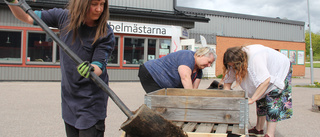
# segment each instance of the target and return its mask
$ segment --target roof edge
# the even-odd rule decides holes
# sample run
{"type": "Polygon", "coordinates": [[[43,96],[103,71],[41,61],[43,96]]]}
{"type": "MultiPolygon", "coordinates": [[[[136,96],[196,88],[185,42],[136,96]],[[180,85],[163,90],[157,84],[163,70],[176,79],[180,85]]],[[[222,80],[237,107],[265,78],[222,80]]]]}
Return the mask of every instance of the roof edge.
{"type": "Polygon", "coordinates": [[[204,16],[194,15],[196,14],[189,15],[173,11],[167,11],[151,9],[147,9],[128,7],[114,6],[110,6],[110,8],[109,10],[111,15],[113,14],[115,15],[122,16],[141,17],[153,19],[153,18],[157,18],[165,20],[177,20],[191,22],[209,22],[210,19],[204,16]]]}
{"type": "Polygon", "coordinates": [[[305,24],[305,22],[301,21],[297,21],[284,19],[276,18],[267,17],[251,15],[228,12],[225,12],[212,10],[200,9],[185,7],[176,6],[175,9],[183,13],[189,14],[212,15],[221,16],[230,17],[246,19],[258,20],[272,22],[284,23],[287,24],[300,25],[304,26],[305,24]]]}

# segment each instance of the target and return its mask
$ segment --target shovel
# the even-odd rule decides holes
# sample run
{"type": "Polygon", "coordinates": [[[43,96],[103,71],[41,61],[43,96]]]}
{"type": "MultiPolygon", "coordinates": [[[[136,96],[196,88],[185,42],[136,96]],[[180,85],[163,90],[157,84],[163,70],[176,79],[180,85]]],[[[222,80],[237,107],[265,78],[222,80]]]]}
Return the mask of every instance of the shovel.
{"type": "MultiPolygon", "coordinates": [[[[187,136],[183,130],[169,121],[165,119],[161,116],[157,114],[145,105],[140,106],[138,110],[136,110],[134,114],[119,98],[109,87],[103,80],[94,73],[90,71],[90,78],[102,89],[107,93],[114,102],[122,111],[129,119],[123,123],[121,127],[126,133],[128,135],[132,137],[183,137],[187,136]]],[[[3,0],[9,5],[13,5],[18,6],[24,10],[28,14],[32,17],[47,34],[53,38],[64,52],[78,65],[84,62],[71,50],[69,48],[65,43],[60,40],[54,32],[50,30],[48,26],[36,15],[28,4],[23,0],[19,0],[19,2],[14,4],[10,3],[6,0],[3,0]]]]}

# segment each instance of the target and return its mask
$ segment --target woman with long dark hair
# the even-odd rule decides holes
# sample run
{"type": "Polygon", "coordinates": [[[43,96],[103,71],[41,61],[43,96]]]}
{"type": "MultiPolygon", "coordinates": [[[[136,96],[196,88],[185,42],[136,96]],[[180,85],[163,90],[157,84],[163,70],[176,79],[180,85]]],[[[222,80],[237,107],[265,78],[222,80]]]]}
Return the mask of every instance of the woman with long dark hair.
{"type": "MultiPolygon", "coordinates": [[[[113,50],[115,41],[113,32],[107,23],[109,15],[109,8],[107,0],[70,0],[67,9],[55,8],[48,10],[35,11],[35,14],[39,16],[49,27],[57,27],[60,31],[60,39],[76,54],[85,62],[78,66],[60,47],[60,61],[62,77],[61,81],[62,117],[65,123],[66,133],[68,137],[77,137],[81,136],[100,137],[104,136],[106,112],[108,97],[108,95],[91,80],[88,78],[90,71],[92,71],[108,84],[108,76],[106,68],[108,58],[113,50]]],[[[30,24],[34,24],[34,20],[20,8],[17,6],[9,6],[13,14],[20,20],[30,24]]],[[[17,0],[11,0],[12,3],[17,3],[17,0]]]]}

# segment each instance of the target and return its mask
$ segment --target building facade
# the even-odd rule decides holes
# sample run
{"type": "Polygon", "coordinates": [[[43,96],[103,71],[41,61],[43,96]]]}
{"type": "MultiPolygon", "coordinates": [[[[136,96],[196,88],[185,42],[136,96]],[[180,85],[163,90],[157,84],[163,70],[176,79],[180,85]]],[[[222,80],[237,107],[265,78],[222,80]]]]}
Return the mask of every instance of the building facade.
{"type": "MultiPolygon", "coordinates": [[[[183,49],[183,40],[193,39],[192,50],[200,46],[200,35],[205,37],[208,45],[216,49],[218,58],[213,67],[206,70],[207,74],[205,77],[212,77],[221,74],[222,53],[228,48],[226,47],[260,43],[278,50],[289,55],[294,52],[298,55],[303,52],[303,60],[305,47],[304,42],[304,22],[292,21],[280,19],[276,19],[238,14],[188,8],[182,7],[178,7],[175,0],[118,0],[116,1],[109,1],[110,9],[110,19],[108,23],[113,29],[116,37],[116,46],[108,62],[108,70],[110,81],[135,81],[139,79],[137,77],[139,65],[149,60],[159,58],[173,52],[183,49]]],[[[34,26],[21,22],[14,17],[6,4],[0,2],[0,80],[60,81],[61,76],[59,58],[59,46],[38,26],[34,26]]],[[[33,10],[47,9],[56,7],[59,8],[64,8],[68,0],[38,0],[36,3],[31,0],[26,0],[33,10]]],[[[301,65],[301,58],[296,57],[295,60],[294,70],[300,70],[293,73],[297,76],[304,76],[304,63],[301,65]]],[[[59,35],[59,30],[51,29],[59,35]]]]}
{"type": "MultiPolygon", "coordinates": [[[[108,72],[110,77],[110,81],[134,81],[139,79],[137,77],[139,65],[149,60],[159,58],[168,54],[172,51],[180,50],[180,39],[185,39],[189,37],[187,29],[193,28],[196,22],[207,22],[210,20],[202,16],[186,15],[175,12],[172,0],[156,1],[158,0],[131,0],[129,1],[119,0],[117,1],[110,1],[110,19],[108,23],[114,31],[116,39],[116,43],[115,48],[108,62],[108,72]]],[[[53,81],[60,80],[59,46],[38,26],[29,25],[20,21],[14,17],[6,4],[2,3],[0,11],[1,16],[0,27],[1,44],[0,49],[0,80],[44,80],[53,81]]],[[[44,0],[35,2],[27,0],[27,2],[34,10],[54,8],[64,8],[68,0],[52,0],[54,1],[44,0]]],[[[58,34],[58,30],[51,28],[58,34]]]]}
{"type": "Polygon", "coordinates": [[[289,20],[287,19],[281,19],[277,17],[273,18],[232,13],[217,11],[181,7],[174,8],[186,14],[199,15],[205,16],[205,17],[210,19],[209,23],[196,22],[195,27],[189,30],[190,37],[195,39],[195,41],[200,41],[199,34],[205,37],[208,44],[216,48],[218,58],[215,67],[215,75],[222,75],[222,57],[227,48],[235,46],[243,46],[253,44],[261,44],[272,48],[281,52],[290,58],[291,62],[293,65],[293,76],[305,76],[305,64],[304,66],[305,58],[305,22],[289,20]]]}

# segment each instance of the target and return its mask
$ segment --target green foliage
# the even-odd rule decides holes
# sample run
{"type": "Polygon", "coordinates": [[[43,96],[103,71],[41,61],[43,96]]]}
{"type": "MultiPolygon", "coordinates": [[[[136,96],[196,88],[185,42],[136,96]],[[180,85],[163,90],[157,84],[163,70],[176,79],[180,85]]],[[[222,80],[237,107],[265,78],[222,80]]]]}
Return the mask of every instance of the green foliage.
{"type": "Polygon", "coordinates": [[[316,82],[315,80],[314,85],[297,85],[294,87],[305,87],[316,88],[320,88],[320,84],[317,80],[316,82]]]}
{"type": "Polygon", "coordinates": [[[218,78],[222,78],[223,75],[221,74],[216,77],[218,78]]]}
{"type": "Polygon", "coordinates": [[[320,87],[320,83],[317,81],[315,82],[314,83],[316,87],[320,87]]]}
{"type": "MultiPolygon", "coordinates": [[[[315,33],[311,32],[312,45],[313,53],[313,57],[319,57],[320,60],[320,33],[315,33]]],[[[306,31],[305,35],[306,51],[307,61],[310,61],[309,56],[310,58],[310,35],[309,31],[306,31]]],[[[314,59],[315,61],[315,58],[314,59]]]]}
{"type": "MultiPolygon", "coordinates": [[[[313,63],[313,68],[320,68],[320,63],[313,63]]],[[[310,63],[305,63],[305,67],[310,67],[310,63]]]]}

